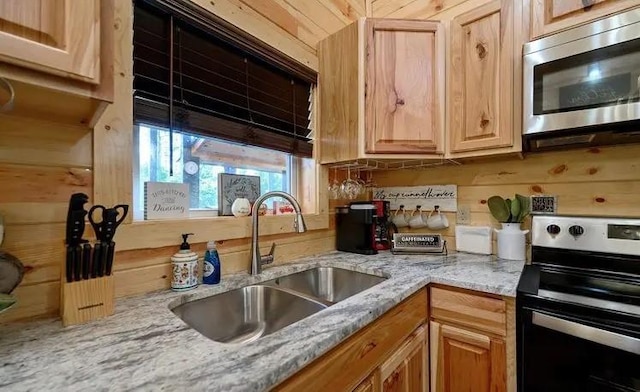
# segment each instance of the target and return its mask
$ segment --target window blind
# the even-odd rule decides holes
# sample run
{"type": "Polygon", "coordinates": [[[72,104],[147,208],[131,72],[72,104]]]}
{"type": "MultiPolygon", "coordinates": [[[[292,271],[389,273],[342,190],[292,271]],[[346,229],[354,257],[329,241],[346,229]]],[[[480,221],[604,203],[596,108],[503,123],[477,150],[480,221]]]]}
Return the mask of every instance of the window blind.
{"type": "Polygon", "coordinates": [[[172,12],[161,6],[164,1],[155,6],[153,1],[135,1],[134,26],[134,115],[135,122],[176,129],[227,140],[291,153],[298,156],[310,157],[313,150],[308,138],[310,122],[310,95],[313,84],[307,74],[295,75],[246,50],[224,40],[181,13],[172,12]]]}

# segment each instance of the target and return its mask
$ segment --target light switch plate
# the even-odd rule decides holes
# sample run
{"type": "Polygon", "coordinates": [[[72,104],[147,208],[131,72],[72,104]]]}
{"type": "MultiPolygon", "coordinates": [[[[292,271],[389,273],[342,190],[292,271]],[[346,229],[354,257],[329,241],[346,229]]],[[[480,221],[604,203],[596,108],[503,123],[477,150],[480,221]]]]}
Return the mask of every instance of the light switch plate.
{"type": "Polygon", "coordinates": [[[557,196],[551,195],[530,195],[531,205],[531,214],[536,215],[555,215],[557,212],[557,196]]]}
{"type": "Polygon", "coordinates": [[[470,207],[467,205],[460,205],[456,214],[456,223],[459,224],[463,225],[467,225],[471,223],[470,212],[470,207]]]}

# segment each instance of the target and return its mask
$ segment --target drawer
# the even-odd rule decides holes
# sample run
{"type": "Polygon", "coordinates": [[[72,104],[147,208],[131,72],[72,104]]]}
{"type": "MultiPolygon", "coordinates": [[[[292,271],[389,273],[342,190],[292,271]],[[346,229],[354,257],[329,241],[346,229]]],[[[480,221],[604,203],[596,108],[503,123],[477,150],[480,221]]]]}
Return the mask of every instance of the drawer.
{"type": "Polygon", "coordinates": [[[502,336],[506,336],[506,306],[505,301],[491,297],[437,287],[431,287],[430,300],[430,314],[432,318],[474,328],[479,330],[496,334],[502,336]]]}

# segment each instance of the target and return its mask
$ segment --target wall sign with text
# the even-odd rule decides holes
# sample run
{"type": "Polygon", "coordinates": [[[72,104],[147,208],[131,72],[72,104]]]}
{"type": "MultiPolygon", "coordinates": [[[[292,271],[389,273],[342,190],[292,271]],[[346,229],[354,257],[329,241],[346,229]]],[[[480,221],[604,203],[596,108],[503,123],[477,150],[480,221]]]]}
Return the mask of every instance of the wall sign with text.
{"type": "Polygon", "coordinates": [[[415,209],[417,205],[420,205],[423,211],[427,211],[432,210],[434,206],[439,205],[441,211],[452,212],[457,212],[457,185],[427,185],[423,186],[403,187],[391,187],[375,188],[373,192],[373,200],[385,200],[390,201],[390,206],[392,210],[398,209],[400,205],[404,205],[407,210],[415,209]]]}
{"type": "Polygon", "coordinates": [[[187,218],[189,214],[190,198],[189,185],[180,183],[145,182],[144,187],[144,198],[145,202],[144,213],[144,220],[159,219],[174,219],[187,218]]]}

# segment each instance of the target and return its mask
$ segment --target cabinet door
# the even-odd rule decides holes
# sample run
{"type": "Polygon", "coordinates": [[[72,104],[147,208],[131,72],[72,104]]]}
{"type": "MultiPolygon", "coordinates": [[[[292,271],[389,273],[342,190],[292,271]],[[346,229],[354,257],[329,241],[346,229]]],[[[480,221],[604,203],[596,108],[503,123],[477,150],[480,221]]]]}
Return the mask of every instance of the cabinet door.
{"type": "Polygon", "coordinates": [[[443,79],[443,57],[444,51],[442,26],[437,22],[372,19],[366,21],[367,42],[366,47],[367,53],[365,83],[365,153],[394,153],[409,154],[442,153],[442,117],[443,79]]]}
{"type": "Polygon", "coordinates": [[[520,1],[506,0],[496,0],[453,19],[451,23],[451,65],[449,75],[449,125],[450,149],[452,153],[508,147],[513,145],[514,137],[514,117],[513,113],[514,87],[514,66],[515,60],[513,7],[521,7],[520,1]]]}
{"type": "Polygon", "coordinates": [[[93,83],[99,83],[100,15],[100,0],[3,0],[0,3],[0,60],[45,72],[93,83]]]}
{"type": "Polygon", "coordinates": [[[484,392],[490,392],[506,391],[506,353],[504,340],[436,322],[431,322],[430,340],[431,344],[431,392],[461,392],[465,391],[484,392]]]}
{"type": "Polygon", "coordinates": [[[380,375],[381,383],[380,390],[387,392],[426,392],[428,389],[428,371],[427,336],[426,327],[421,327],[412,334],[412,336],[386,361],[380,367],[380,375]]]}
{"type": "Polygon", "coordinates": [[[531,5],[531,40],[603,17],[639,5],[638,0],[532,0],[531,5]]]}

